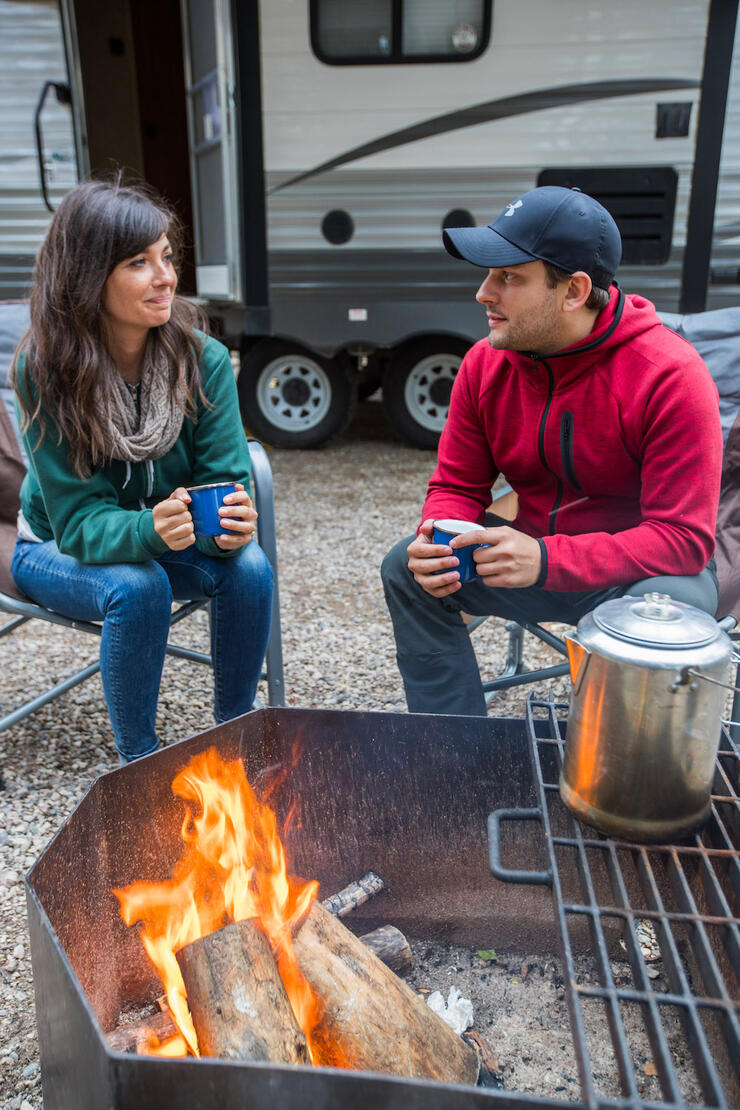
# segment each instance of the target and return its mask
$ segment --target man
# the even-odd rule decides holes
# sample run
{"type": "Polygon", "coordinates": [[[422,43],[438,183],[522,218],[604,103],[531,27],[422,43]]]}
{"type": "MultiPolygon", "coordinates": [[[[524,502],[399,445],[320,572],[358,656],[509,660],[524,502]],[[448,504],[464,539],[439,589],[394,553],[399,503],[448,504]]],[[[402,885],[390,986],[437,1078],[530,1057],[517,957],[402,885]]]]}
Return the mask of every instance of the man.
{"type": "Polygon", "coordinates": [[[460,613],[493,614],[508,618],[573,623],[609,597],[659,591],[715,614],[717,586],[712,557],[719,492],[722,446],[716,388],[695,349],[662,326],[651,303],[639,296],[624,295],[613,280],[621,257],[621,238],[612,217],[598,202],[577,190],[543,186],[523,194],[487,227],[448,229],[443,238],[448,253],[488,270],[476,298],[486,311],[490,334],[467,352],[454,383],[448,415],[416,537],[397,544],[383,562],[382,574],[396,639],[398,661],[410,711],[485,715],[486,707],[476,660],[460,613]],[[518,495],[518,515],[512,524],[486,514],[497,475],[503,474],[518,495]],[[455,537],[448,546],[432,543],[432,521],[444,518],[475,522],[482,528],[455,537]],[[490,545],[474,551],[478,579],[460,583],[456,549],[479,542],[490,545]]]}

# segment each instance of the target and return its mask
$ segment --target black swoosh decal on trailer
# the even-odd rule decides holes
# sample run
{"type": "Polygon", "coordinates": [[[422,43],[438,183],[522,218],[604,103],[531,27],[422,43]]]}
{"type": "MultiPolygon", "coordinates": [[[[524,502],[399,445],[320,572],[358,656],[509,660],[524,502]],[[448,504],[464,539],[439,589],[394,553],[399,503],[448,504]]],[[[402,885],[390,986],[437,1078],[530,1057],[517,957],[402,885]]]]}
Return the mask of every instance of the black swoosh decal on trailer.
{"type": "Polygon", "coordinates": [[[666,79],[623,79],[559,86],[489,101],[429,119],[386,135],[348,151],[310,170],[301,173],[274,187],[271,193],[353,161],[425,138],[495,120],[564,105],[649,92],[700,88],[702,82],[682,78],[666,79]]]}

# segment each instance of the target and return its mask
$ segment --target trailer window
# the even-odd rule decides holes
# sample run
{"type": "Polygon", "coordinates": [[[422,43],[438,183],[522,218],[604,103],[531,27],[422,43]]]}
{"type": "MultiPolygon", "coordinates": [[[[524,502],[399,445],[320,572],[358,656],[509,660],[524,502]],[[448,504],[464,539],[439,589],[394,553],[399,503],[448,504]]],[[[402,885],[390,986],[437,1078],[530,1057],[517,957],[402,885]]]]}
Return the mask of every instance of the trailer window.
{"type": "Polygon", "coordinates": [[[457,61],[471,60],[480,55],[488,44],[491,18],[491,0],[311,0],[311,36],[314,53],[327,64],[364,64],[457,61]]]}

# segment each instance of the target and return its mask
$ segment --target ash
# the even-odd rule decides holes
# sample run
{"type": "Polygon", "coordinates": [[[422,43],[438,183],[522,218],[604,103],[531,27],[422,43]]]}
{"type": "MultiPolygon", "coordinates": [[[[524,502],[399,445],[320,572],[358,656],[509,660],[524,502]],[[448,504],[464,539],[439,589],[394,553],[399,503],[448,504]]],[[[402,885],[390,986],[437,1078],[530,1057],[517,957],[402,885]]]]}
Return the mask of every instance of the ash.
{"type": "MultiPolygon", "coordinates": [[[[500,954],[487,945],[479,950],[422,940],[410,940],[415,966],[405,978],[409,986],[425,997],[439,989],[446,1000],[452,985],[474,1004],[473,1030],[482,1036],[491,1050],[492,1084],[508,1091],[579,1102],[582,1096],[560,961],[538,955],[500,954]]],[[[592,1078],[598,1096],[618,1099],[622,1094],[606,1015],[599,1002],[583,1007],[592,1078]]],[[[663,1101],[652,1058],[652,1052],[637,1006],[622,1014],[640,1095],[645,1100],[663,1101]]],[[[703,1099],[677,1018],[665,1028],[685,1102],[702,1105],[703,1099]]],[[[589,957],[575,957],[575,967],[578,984],[599,983],[589,957]]],[[[614,962],[611,969],[618,987],[632,985],[629,963],[614,962]]],[[[665,989],[660,965],[656,965],[655,990],[665,989]]]]}

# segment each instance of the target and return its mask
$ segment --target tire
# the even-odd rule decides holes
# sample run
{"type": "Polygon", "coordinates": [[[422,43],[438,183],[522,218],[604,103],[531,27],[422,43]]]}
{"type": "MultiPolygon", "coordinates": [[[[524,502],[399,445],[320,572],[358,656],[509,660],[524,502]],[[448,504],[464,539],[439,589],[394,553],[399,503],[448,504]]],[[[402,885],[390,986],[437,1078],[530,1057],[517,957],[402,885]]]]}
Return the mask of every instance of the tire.
{"type": "Polygon", "coordinates": [[[251,348],[243,357],[237,382],[241,414],[245,425],[259,439],[276,447],[295,448],[310,448],[320,446],[343,431],[351,421],[356,407],[356,387],[339,363],[325,358],[295,343],[281,340],[263,340],[251,348]]]}
{"type": "Polygon", "coordinates": [[[414,341],[399,348],[393,353],[383,378],[383,402],[387,418],[393,429],[414,445],[426,449],[435,449],[448,412],[450,392],[462,358],[470,345],[461,340],[442,336],[414,341]]]}

